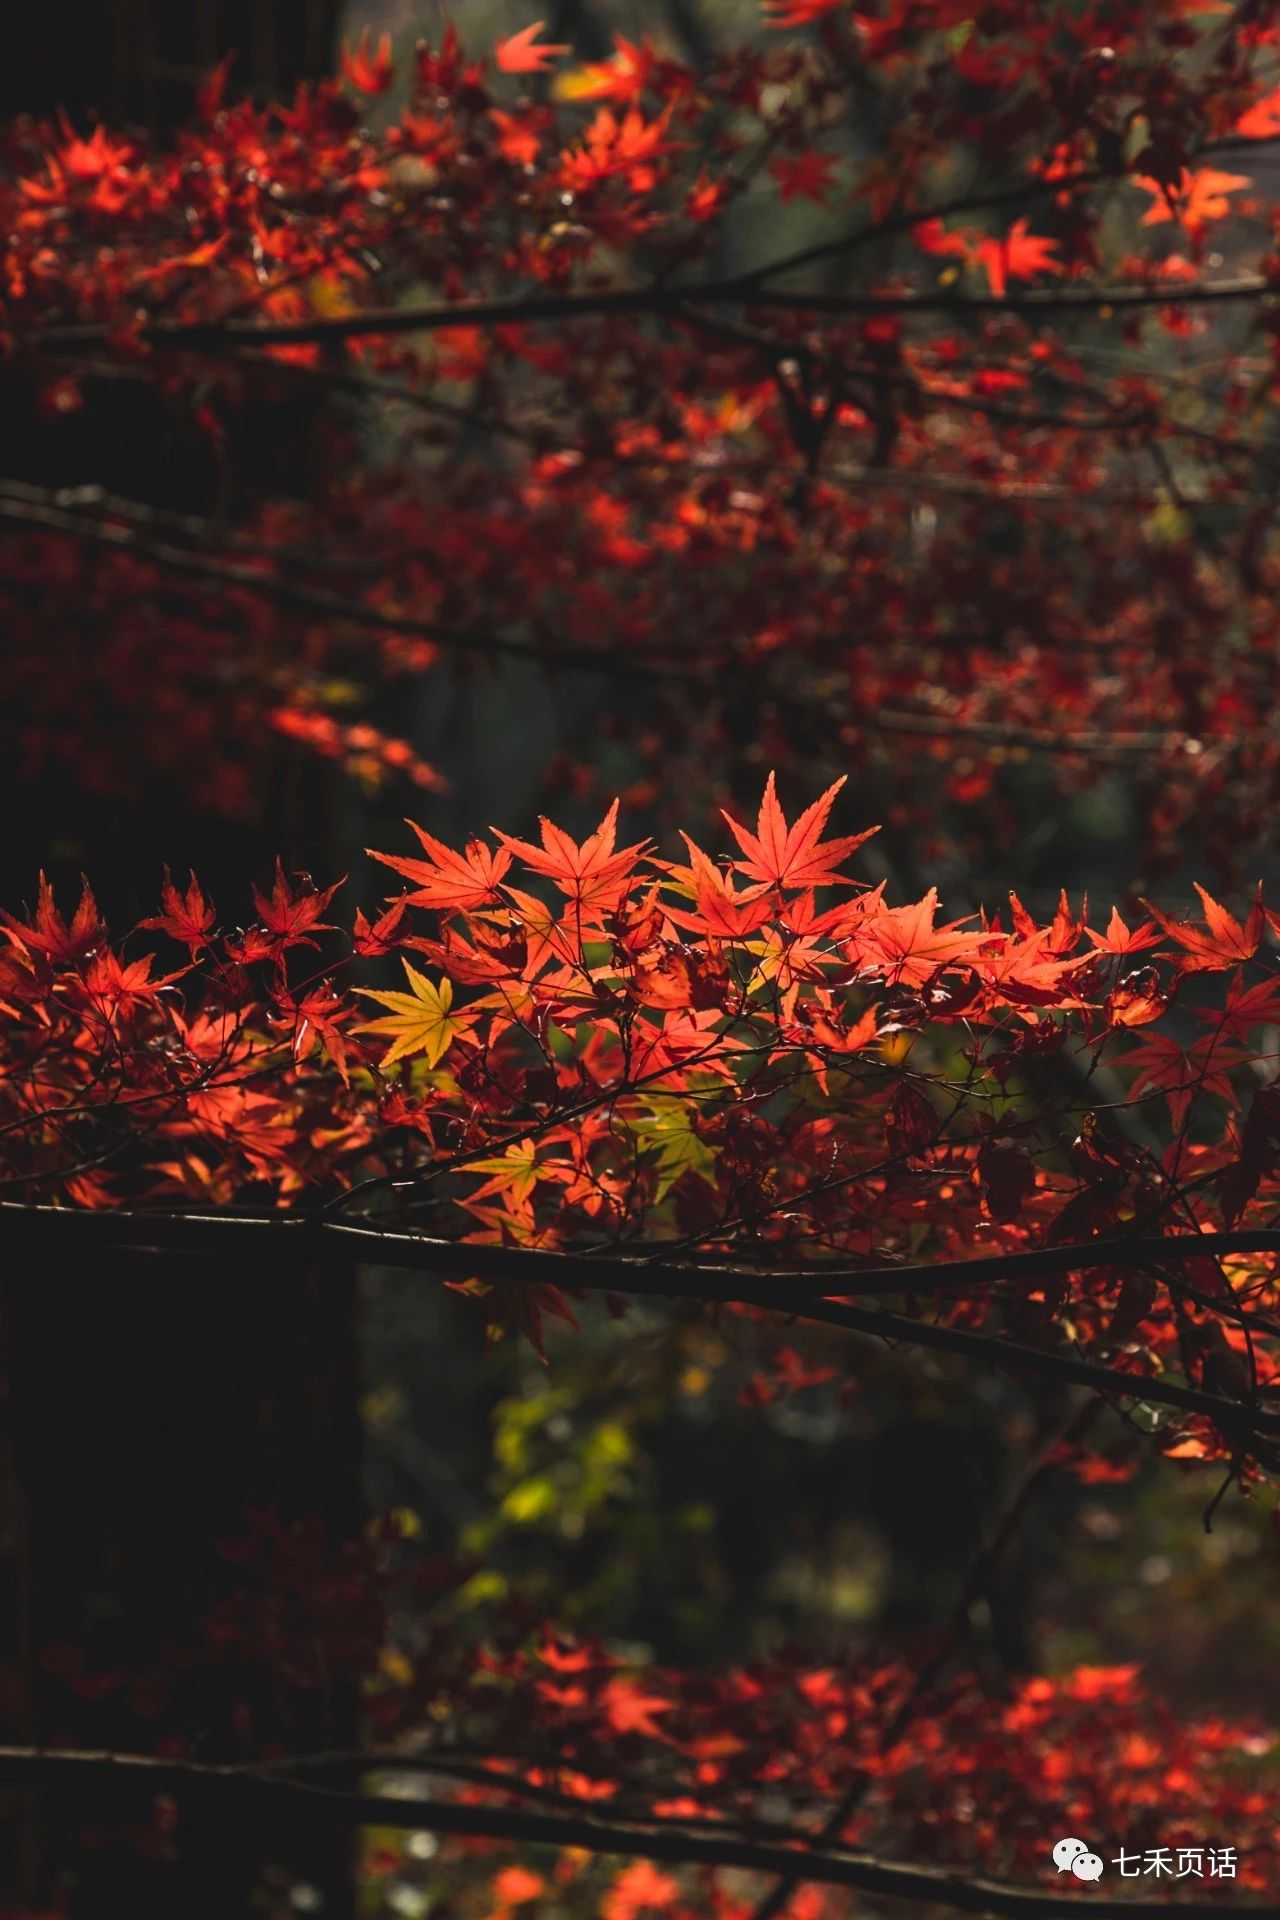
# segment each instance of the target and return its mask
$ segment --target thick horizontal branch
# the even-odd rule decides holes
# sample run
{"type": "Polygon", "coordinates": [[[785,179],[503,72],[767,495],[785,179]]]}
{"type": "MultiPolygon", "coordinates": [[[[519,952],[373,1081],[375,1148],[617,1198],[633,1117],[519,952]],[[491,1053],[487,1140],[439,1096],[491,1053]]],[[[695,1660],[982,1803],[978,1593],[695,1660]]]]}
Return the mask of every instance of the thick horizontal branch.
{"type": "Polygon", "coordinates": [[[48,489],[6,476],[0,478],[0,496],[22,506],[51,510],[61,515],[120,521],[149,533],[155,530],[180,537],[203,551],[230,551],[280,563],[287,567],[336,575],[378,576],[384,569],[384,561],[376,554],[335,553],[258,538],[213,517],[185,513],[111,493],[96,483],[48,489]]]}
{"type": "MultiPolygon", "coordinates": [[[[1077,311],[1104,314],[1151,308],[1258,301],[1278,289],[1259,275],[1223,281],[1036,289],[1017,295],[958,295],[945,291],[862,294],[820,290],[780,291],[762,288],[758,278],[746,277],[697,284],[610,288],[563,294],[541,294],[443,304],[372,307],[352,313],[293,322],[260,322],[249,319],[147,323],[139,329],[140,338],[151,345],[196,351],[229,346],[300,345],[464,327],[490,329],[517,324],[556,324],[583,318],[650,315],[678,317],[681,307],[725,305],[796,314],[857,315],[932,313],[961,318],[968,313],[1002,313],[1032,317],[1077,311]]],[[[28,342],[65,351],[109,346],[111,329],[92,322],[49,327],[28,342]]]]}
{"type": "MultiPolygon", "coordinates": [[[[107,1247],[171,1251],[212,1250],[229,1260],[256,1257],[268,1263],[333,1248],[355,1261],[433,1275],[714,1303],[751,1305],[903,1343],[926,1346],[1114,1395],[1206,1416],[1225,1431],[1280,1435],[1280,1408],[1265,1410],[1173,1380],[1138,1375],[1061,1352],[1024,1346],[1002,1338],[837,1302],[895,1294],[963,1296],[972,1290],[1007,1282],[1033,1282],[1089,1270],[1149,1271],[1231,1254],[1280,1253],[1280,1229],[1138,1236],[994,1254],[971,1260],[877,1267],[816,1264],[801,1268],[765,1268],[668,1261],[659,1256],[605,1251],[578,1253],[457,1242],[315,1214],[236,1215],[82,1210],[2,1203],[0,1207],[0,1242],[11,1258],[28,1253],[34,1273],[48,1257],[87,1258],[107,1247]]],[[[1249,1319],[1234,1297],[1225,1294],[1213,1307],[1230,1320],[1249,1319]]]]}
{"type": "MultiPolygon", "coordinates": [[[[144,1798],[160,1794],[227,1808],[235,1816],[261,1810],[276,1819],[295,1815],[323,1822],[432,1831],[445,1836],[496,1839],[688,1866],[705,1866],[778,1875],[802,1872],[803,1880],[1008,1920],[1050,1920],[1081,1913],[1079,1892],[1010,1885],[940,1868],[914,1866],[839,1847],[800,1848],[718,1832],[713,1821],[696,1821],[664,1831],[590,1816],[387,1794],[350,1793],[267,1775],[249,1768],[155,1759],[149,1756],[0,1747],[0,1781],[83,1791],[92,1796],[95,1819],[101,1822],[103,1794],[113,1789],[144,1798]]],[[[1138,1920],[1175,1911],[1180,1920],[1228,1920],[1231,1915],[1272,1910],[1238,1901],[1144,1901],[1101,1897],[1087,1900],[1091,1920],[1138,1920]]]]}
{"type": "Polygon", "coordinates": [[[1023,748],[1040,753],[1075,754],[1100,757],[1153,754],[1172,751],[1186,746],[1188,735],[1172,731],[1108,732],[1102,728],[1076,732],[1043,731],[1029,727],[983,720],[966,720],[938,714],[915,714],[876,708],[869,718],[868,731],[886,731],[900,734],[949,739],[971,739],[980,743],[1023,748]]]}
{"type": "Polygon", "coordinates": [[[460,1242],[338,1217],[336,1213],[285,1212],[266,1214],[96,1210],[0,1202],[0,1247],[77,1252],[108,1246],[282,1257],[284,1248],[335,1246],[355,1260],[402,1270],[576,1289],[731,1302],[770,1285],[788,1288],[788,1300],[905,1294],[963,1295],[973,1288],[1000,1282],[1038,1281],[1107,1268],[1132,1272],[1233,1255],[1280,1254],[1280,1228],[1245,1228],[1222,1232],[1141,1234],[988,1254],[973,1259],[876,1265],[815,1262],[803,1266],[673,1261],[657,1253],[613,1249],[578,1252],[460,1242]]]}

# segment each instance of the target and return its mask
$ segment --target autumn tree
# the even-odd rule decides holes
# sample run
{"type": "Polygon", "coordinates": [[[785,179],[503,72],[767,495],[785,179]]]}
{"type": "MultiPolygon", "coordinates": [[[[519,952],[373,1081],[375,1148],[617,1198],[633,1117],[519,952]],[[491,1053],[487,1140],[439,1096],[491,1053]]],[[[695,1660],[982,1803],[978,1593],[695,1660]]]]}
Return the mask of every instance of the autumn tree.
{"type": "Polygon", "coordinates": [[[969,1630],[1047,1486],[1122,1478],[1145,1456],[1204,1479],[1206,1517],[1261,1493],[1280,1467],[1276,913],[1257,877],[1275,798],[1273,221],[1264,172],[1280,120],[1274,5],[770,0],[757,38],[693,65],[646,41],[582,62],[533,22],[482,53],[448,27],[416,51],[398,113],[391,47],[364,34],[330,80],[263,108],[220,66],[171,138],[59,116],[4,127],[3,388],[15,468],[0,484],[6,777],[39,805],[11,885],[0,996],[12,1739],[0,1756],[27,1909],[246,1911],[265,1868],[312,1876],[331,1911],[352,1895],[350,1835],[372,1828],[364,1890],[415,1857],[439,1912],[834,1917],[880,1899],[1011,1916],[1164,1903],[1220,1913],[1274,1887],[1280,1832],[1264,1780],[1275,1734],[1241,1716],[1179,1721],[1130,1664],[984,1674],[969,1630]],[[467,1543],[418,1543],[404,1514],[360,1524],[350,1315],[360,1266],[402,1271],[453,1298],[457,1339],[626,1356],[710,1326],[747,1410],[831,1386],[855,1395],[904,1364],[1016,1400],[1027,1458],[996,1461],[1001,1498],[954,1544],[944,1618],[912,1648],[683,1666],[641,1656],[601,1631],[567,1585],[506,1582],[467,1543]],[[463,755],[503,755],[496,737],[436,765],[403,718],[519,661],[591,694],[596,747],[561,756],[542,826],[442,825],[463,755]],[[1109,781],[1134,823],[1115,903],[1081,898],[1082,859],[1053,819],[1109,781]],[[1054,1871],[1054,1838],[1109,1842],[1103,1889],[1054,1871]],[[339,891],[355,788],[379,849],[339,891]],[[1112,1847],[1171,1861],[1119,1893],[1112,1847]],[[179,1557],[154,1532],[165,1507],[187,1508],[179,1557]],[[100,858],[110,913],[66,868],[100,858]]]}

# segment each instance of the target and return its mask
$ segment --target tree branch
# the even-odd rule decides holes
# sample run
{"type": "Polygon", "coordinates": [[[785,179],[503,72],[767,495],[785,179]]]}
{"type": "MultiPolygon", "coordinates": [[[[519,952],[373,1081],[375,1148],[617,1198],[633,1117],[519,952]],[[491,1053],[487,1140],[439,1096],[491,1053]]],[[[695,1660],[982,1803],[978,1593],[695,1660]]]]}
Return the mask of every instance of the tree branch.
{"type": "MultiPolygon", "coordinates": [[[[1203,1415],[1228,1434],[1280,1436],[1280,1408],[1263,1410],[1174,1380],[1152,1378],[1064,1353],[843,1302],[892,1294],[962,1295],[976,1287],[1109,1268],[1133,1272],[1224,1254],[1280,1252],[1280,1229],[1258,1229],[1199,1234],[1143,1235],[992,1255],[970,1260],[881,1267],[825,1265],[770,1269],[664,1261],[660,1256],[604,1251],[577,1253],[457,1242],[326,1217],[284,1213],[265,1216],[84,1210],[0,1203],[0,1243],[43,1260],[55,1248],[65,1257],[89,1256],[105,1247],[176,1251],[214,1250],[229,1258],[282,1259],[291,1245],[299,1250],[331,1245],[355,1260],[419,1273],[725,1304],[749,1305],[910,1345],[929,1347],[1108,1394],[1203,1415]]],[[[1225,1298],[1210,1304],[1225,1318],[1248,1323],[1248,1310],[1225,1298]]]]}
{"type": "MultiPolygon", "coordinates": [[[[1256,301],[1280,289],[1260,276],[1157,287],[1147,284],[1034,289],[1018,295],[977,294],[960,296],[944,291],[867,294],[806,290],[791,292],[763,289],[756,277],[746,276],[699,284],[610,288],[563,294],[541,294],[420,306],[371,307],[355,313],[291,322],[262,323],[252,320],[153,322],[140,325],[137,338],[153,346],[194,351],[228,346],[301,345],[465,327],[491,329],[514,324],[552,324],[582,318],[633,315],[678,316],[680,307],[699,304],[740,306],[763,311],[837,315],[1001,313],[1032,316],[1076,311],[1103,314],[1154,308],[1256,301]]],[[[64,351],[100,348],[110,343],[111,329],[93,322],[51,326],[25,343],[64,351]]]]}
{"type": "Polygon", "coordinates": [[[803,1300],[906,1294],[962,1295],[974,1287],[1005,1281],[1036,1281],[1107,1268],[1136,1272],[1191,1259],[1251,1254],[1280,1254],[1280,1228],[1244,1228],[1220,1232],[1144,1234],[994,1253],[967,1260],[876,1265],[827,1262],[799,1266],[674,1262],[657,1253],[626,1250],[560,1251],[460,1242],[379,1225],[298,1212],[264,1214],[72,1208],[4,1202],[0,1204],[0,1244],[87,1252],[103,1245],[171,1250],[226,1250],[228,1257],[256,1253],[276,1258],[286,1241],[313,1246],[322,1238],[345,1248],[354,1259],[402,1270],[580,1289],[730,1302],[766,1286],[787,1287],[790,1307],[803,1300]]]}
{"type": "Polygon", "coordinates": [[[918,714],[875,709],[868,719],[868,730],[951,739],[972,739],[982,743],[1025,747],[1035,751],[1103,757],[1152,754],[1170,751],[1185,746],[1187,735],[1174,731],[1108,732],[1101,728],[1078,732],[1042,731],[1029,727],[982,720],[967,720],[939,714],[918,714]]]}
{"type": "Polygon", "coordinates": [[[250,591],[295,611],[374,630],[421,636],[448,650],[531,660],[547,665],[651,683],[700,682],[701,677],[677,667],[649,667],[606,650],[557,648],[474,629],[455,628],[304,586],[275,575],[214,560],[182,548],[142,537],[136,531],[89,519],[82,514],[0,497],[0,522],[132,554],[168,572],[213,583],[220,588],[250,591]]]}
{"type": "MultiPolygon", "coordinates": [[[[205,1800],[239,1810],[263,1805],[277,1819],[293,1814],[320,1821],[430,1831],[449,1836],[498,1839],[683,1865],[786,1875],[801,1864],[807,1881],[1010,1920],[1056,1920],[1080,1913],[1079,1895],[992,1881],[941,1868],[911,1866],[850,1849],[807,1849],[722,1834],[711,1821],[691,1821],[682,1828],[657,1831],[641,1825],[525,1808],[489,1807],[435,1799],[346,1792],[264,1774],[252,1768],[158,1759],[138,1754],[48,1750],[0,1747],[0,1780],[91,1793],[98,1818],[104,1793],[113,1789],[143,1796],[165,1794],[205,1800]]],[[[1139,1901],[1090,1898],[1091,1920],[1139,1920],[1176,1911],[1180,1920],[1228,1920],[1232,1914],[1269,1912],[1271,1908],[1232,1901],[1139,1901]]]]}

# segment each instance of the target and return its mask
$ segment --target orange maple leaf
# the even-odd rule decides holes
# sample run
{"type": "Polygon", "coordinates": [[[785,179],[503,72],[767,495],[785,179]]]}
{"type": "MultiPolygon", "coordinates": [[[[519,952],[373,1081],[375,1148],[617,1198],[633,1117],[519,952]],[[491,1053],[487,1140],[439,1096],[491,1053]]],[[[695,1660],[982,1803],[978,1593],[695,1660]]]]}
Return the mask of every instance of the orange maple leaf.
{"type": "Polygon", "coordinates": [[[1040,274],[1061,273],[1061,266],[1056,257],[1060,244],[1052,238],[1029,233],[1027,220],[1023,218],[1015,222],[1004,237],[983,239],[973,250],[973,255],[985,268],[992,293],[1001,298],[1006,293],[1008,279],[1028,279],[1040,274]]]}
{"type": "Polygon", "coordinates": [[[429,857],[427,861],[369,851],[372,857],[415,883],[416,891],[404,896],[405,904],[447,911],[462,911],[501,903],[501,883],[512,863],[512,855],[505,848],[491,849],[474,837],[468,841],[464,854],[455,851],[410,821],[410,825],[429,857]]]}
{"type": "Polygon", "coordinates": [[[1232,174],[1208,167],[1191,172],[1184,169],[1176,185],[1168,185],[1144,176],[1135,177],[1135,184],[1154,196],[1152,205],[1143,216],[1141,224],[1145,226],[1178,220],[1189,232],[1197,232],[1209,223],[1224,218],[1231,210],[1228,195],[1253,184],[1250,177],[1232,174]]]}
{"type": "Polygon", "coordinates": [[[546,1891],[547,1883],[541,1874],[521,1866],[515,1865],[501,1869],[495,1876],[492,1887],[493,1894],[503,1907],[509,1908],[538,1898],[546,1891]]]}
{"type": "Polygon", "coordinates": [[[1086,926],[1086,936],[1098,950],[1120,955],[1136,952],[1160,944],[1161,933],[1150,920],[1131,930],[1114,906],[1106,930],[1103,935],[1086,926]]]}
{"type": "Polygon", "coordinates": [[[674,1906],[681,1893],[680,1883],[672,1874],[664,1872],[648,1861],[637,1861],[623,1869],[601,1901],[600,1912],[603,1920],[638,1920],[642,1914],[665,1910],[674,1906]]]}
{"type": "Polygon", "coordinates": [[[1232,130],[1234,134],[1244,138],[1271,139],[1280,133],[1280,86],[1260,99],[1235,123],[1232,130]]]}
{"type": "Polygon", "coordinates": [[[637,843],[614,852],[618,803],[615,799],[597,830],[579,845],[544,816],[540,818],[542,848],[493,829],[505,849],[519,857],[534,871],[548,876],[563,893],[580,906],[601,909],[615,905],[624,892],[638,857],[647,850],[647,842],[637,843]]]}
{"type": "Polygon", "coordinates": [[[503,73],[543,72],[554,60],[570,52],[571,48],[564,44],[535,44],[546,23],[539,19],[531,25],[498,42],[495,48],[496,63],[503,73]]]}
{"type": "Polygon", "coordinates": [[[1022,940],[1010,939],[976,957],[979,975],[990,992],[1010,1004],[1063,1005],[1073,997],[1064,985],[1065,977],[1089,964],[1092,955],[1062,958],[1053,944],[1053,929],[1045,928],[1022,940]]]}
{"type": "Polygon", "coordinates": [[[738,890],[731,873],[723,872],[687,834],[682,833],[690,854],[690,865],[686,867],[671,863],[661,863],[676,887],[695,901],[697,912],[693,914],[668,906],[665,911],[677,925],[722,939],[740,939],[756,931],[773,916],[773,908],[766,896],[769,891],[767,884],[757,884],[738,890]]]}
{"type": "Polygon", "coordinates": [[[1168,1007],[1168,998],[1161,990],[1152,969],[1147,969],[1121,982],[1105,999],[1105,1013],[1109,1026],[1132,1028],[1148,1024],[1161,1017],[1168,1007]]]}
{"type": "Polygon", "coordinates": [[[541,153],[541,137],[523,118],[491,107],[490,117],[498,131],[497,146],[504,158],[519,166],[533,166],[541,153]]]}
{"type": "Polygon", "coordinates": [[[1003,937],[982,931],[966,931],[964,921],[935,927],[934,920],[938,902],[937,888],[931,888],[919,902],[899,908],[886,908],[878,901],[874,912],[866,917],[865,930],[859,929],[854,940],[858,950],[890,984],[923,986],[942,968],[968,964],[1003,937]]]}
{"type": "Polygon", "coordinates": [[[608,107],[602,107],[584,134],[582,147],[567,150],[560,158],[566,184],[576,191],[585,191],[616,174],[624,174],[631,192],[642,193],[650,191],[658,177],[652,162],[672,150],[666,135],[671,109],[667,108],[656,120],[646,122],[638,109],[631,109],[619,120],[608,107]]]}
{"type": "Polygon", "coordinates": [[[1244,925],[1195,882],[1195,889],[1204,907],[1206,924],[1204,928],[1173,920],[1143,898],[1142,904],[1162,929],[1183,951],[1174,957],[1174,965],[1182,972],[1225,970],[1252,957],[1258,948],[1267,918],[1262,903],[1262,886],[1260,881],[1254,903],[1244,925]]]}
{"type": "Polygon", "coordinates": [[[661,1740],[667,1737],[654,1716],[670,1709],[672,1702],[662,1696],[645,1693],[639,1682],[620,1676],[609,1679],[602,1690],[602,1702],[605,1718],[612,1731],[618,1734],[638,1733],[646,1737],[661,1740]]]}
{"type": "Polygon", "coordinates": [[[821,835],[835,797],[846,782],[842,776],[789,827],[777,798],[774,772],[769,773],[754,835],[737,823],[727,812],[723,815],[746,858],[733,864],[750,878],[769,884],[799,889],[832,884],[854,884],[838,872],[838,865],[878,830],[876,826],[861,833],[822,843],[821,835]]]}

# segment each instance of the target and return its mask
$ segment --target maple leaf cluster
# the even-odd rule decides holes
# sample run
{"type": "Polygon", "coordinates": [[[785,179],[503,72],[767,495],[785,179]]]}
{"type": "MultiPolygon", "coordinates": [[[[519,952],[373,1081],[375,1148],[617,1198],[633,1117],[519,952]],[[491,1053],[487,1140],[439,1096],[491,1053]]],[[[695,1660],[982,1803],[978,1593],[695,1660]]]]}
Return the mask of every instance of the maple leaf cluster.
{"type": "MultiPolygon", "coordinates": [[[[819,1843],[906,1868],[940,1859],[953,1871],[1053,1890],[1054,1871],[1045,1832],[1087,1831],[1105,1847],[1199,1849],[1229,1834],[1240,1892],[1263,1892],[1273,1883],[1280,1833],[1265,1777],[1276,1737],[1255,1720],[1179,1716],[1152,1692],[1135,1666],[1077,1665],[1053,1677],[1021,1677],[999,1696],[969,1672],[927,1681],[903,1660],[850,1659],[820,1664],[794,1650],[697,1673],[625,1655],[596,1639],[569,1635],[513,1599],[494,1610],[481,1633],[458,1603],[473,1568],[460,1561],[403,1561],[403,1523],[391,1515],[335,1556],[314,1528],[285,1529],[261,1514],[248,1532],[218,1550],[237,1584],[164,1664],[142,1674],[94,1665],[77,1647],[51,1646],[45,1662],[66,1699],[135,1718],[141,1745],[168,1719],[198,1722],[212,1699],[253,1749],[252,1673],[263,1655],[299,1700],[323,1690],[334,1668],[362,1675],[380,1778],[428,1776],[483,1829],[483,1814],[497,1815],[496,1837],[447,1839],[425,1866],[403,1835],[382,1827],[365,1853],[366,1884],[444,1885],[507,1910],[552,1893],[574,1913],[659,1910],[679,1916],[748,1914],[762,1868],[610,1863],[589,1844],[597,1824],[631,1836],[639,1852],[655,1831],[692,1839],[772,1841],[783,1847],[819,1843]],[[549,1867],[546,1851],[503,1842],[502,1813],[521,1806],[559,1813],[584,1844],[567,1845],[549,1867]]],[[[838,1885],[798,1887],[791,1908],[811,1920],[841,1920],[854,1909],[838,1885]]]]}
{"type": "Polygon", "coordinates": [[[1013,896],[1008,911],[948,920],[935,890],[899,906],[855,872],[867,833],[826,836],[840,782],[789,821],[770,778],[753,828],[727,817],[734,853],[716,859],[687,833],[681,861],[617,840],[617,804],[581,843],[547,820],[537,843],[500,833],[455,851],[421,828],[417,853],[376,856],[409,885],[335,951],[334,889],[278,871],[249,928],[223,932],[197,881],[165,884],[160,912],[142,923],[176,950],[168,959],[109,941],[88,888],[68,919],[44,882],[31,916],[8,915],[1,992],[5,1177],[15,1196],[97,1209],[237,1205],[421,1232],[457,1247],[452,1283],[484,1296],[493,1330],[517,1326],[541,1344],[543,1312],[572,1320],[582,1290],[701,1292],[757,1319],[782,1306],[840,1326],[863,1297],[908,1308],[868,1323],[959,1351],[992,1349],[1015,1367],[1059,1371],[1150,1405],[1160,1446],[1176,1456],[1280,1464],[1275,1281],[1267,1229],[1280,1162],[1270,1039],[1280,1013],[1280,977],[1266,943],[1279,922],[1259,897],[1240,919],[1202,889],[1202,921],[1156,908],[1131,925],[1115,909],[1100,927],[1065,899],[1043,925],[1013,896]],[[395,956],[401,984],[354,984],[353,967],[395,956]],[[668,1246],[671,1271],[649,1275],[627,1252],[668,1246]]]}
{"type": "MultiPolygon", "coordinates": [[[[968,1674],[931,1692],[901,1734],[892,1729],[915,1676],[902,1664],[815,1667],[793,1656],[699,1677],[653,1665],[637,1672],[599,1643],[568,1641],[545,1632],[488,1648],[483,1669],[505,1712],[511,1756],[484,1781],[460,1790],[468,1804],[492,1804],[515,1784],[568,1797],[601,1819],[675,1821],[702,1831],[765,1830],[800,1836],[852,1790],[855,1803],[840,1830],[843,1844],[895,1860],[944,1859],[975,1872],[1045,1883],[1046,1830],[1126,1834],[1130,1845],[1203,1846],[1205,1833],[1231,1830],[1240,1836],[1239,1886],[1256,1891],[1269,1886],[1280,1841],[1273,1810],[1251,1770],[1273,1747],[1256,1725],[1210,1721],[1183,1724],[1147,1691],[1135,1667],[1078,1667],[1057,1679],[1024,1679],[997,1701],[968,1674]]],[[[678,1915],[743,1913],[710,1873],[693,1882],[668,1875],[651,1904],[678,1915]]],[[[838,1892],[812,1889],[795,1910],[819,1920],[850,1911],[838,1892]]],[[[599,1899],[601,1862],[563,1862],[553,1884],[573,1888],[584,1873],[599,1899]]],[[[480,1690],[459,1705],[464,1724],[495,1709],[480,1690]]],[[[467,1856],[451,1849],[455,1873],[467,1856]]]]}

